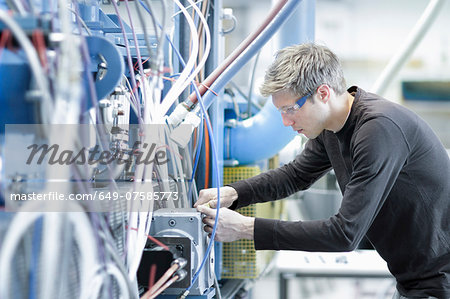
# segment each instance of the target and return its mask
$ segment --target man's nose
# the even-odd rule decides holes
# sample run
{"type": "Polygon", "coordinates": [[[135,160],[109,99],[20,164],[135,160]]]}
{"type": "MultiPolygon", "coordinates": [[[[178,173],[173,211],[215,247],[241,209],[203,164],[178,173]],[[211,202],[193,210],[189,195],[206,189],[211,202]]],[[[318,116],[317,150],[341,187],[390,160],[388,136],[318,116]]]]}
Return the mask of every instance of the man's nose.
{"type": "Polygon", "coordinates": [[[283,124],[283,125],[289,127],[287,126],[291,126],[295,123],[294,122],[287,114],[283,113],[281,113],[283,124]]]}

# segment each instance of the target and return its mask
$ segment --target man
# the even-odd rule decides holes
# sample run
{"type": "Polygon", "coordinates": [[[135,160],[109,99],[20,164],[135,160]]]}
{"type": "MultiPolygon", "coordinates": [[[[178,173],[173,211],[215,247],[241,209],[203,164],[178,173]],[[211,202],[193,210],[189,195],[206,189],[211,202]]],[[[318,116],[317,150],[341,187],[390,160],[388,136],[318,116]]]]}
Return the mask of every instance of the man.
{"type": "MultiPolygon", "coordinates": [[[[243,238],[254,240],[256,250],[352,251],[366,235],[378,252],[386,261],[391,272],[397,280],[397,293],[393,298],[450,298],[450,160],[443,146],[428,125],[414,113],[401,106],[355,86],[347,90],[341,66],[335,54],[325,47],[312,44],[304,44],[285,48],[279,52],[274,62],[267,71],[261,93],[266,96],[272,95],[272,101],[281,113],[284,125],[289,126],[310,139],[301,153],[290,163],[252,178],[234,183],[221,188],[220,211],[216,235],[218,241],[232,241],[243,238]],[[246,217],[231,210],[251,204],[284,198],[298,191],[306,189],[333,167],[344,198],[337,214],[327,219],[315,221],[298,221],[294,222],[246,217]]],[[[205,231],[211,233],[214,222],[217,194],[216,189],[201,190],[196,206],[204,215],[205,231]]]]}

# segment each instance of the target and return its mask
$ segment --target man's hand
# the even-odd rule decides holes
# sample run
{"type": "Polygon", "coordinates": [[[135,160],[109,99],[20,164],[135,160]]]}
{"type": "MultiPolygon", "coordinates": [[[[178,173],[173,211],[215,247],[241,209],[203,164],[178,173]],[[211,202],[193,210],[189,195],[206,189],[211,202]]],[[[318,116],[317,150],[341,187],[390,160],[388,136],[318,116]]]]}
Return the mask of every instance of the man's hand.
{"type": "MultiPolygon", "coordinates": [[[[219,217],[215,237],[215,241],[226,242],[230,242],[241,239],[246,239],[253,240],[254,218],[245,216],[226,208],[220,208],[219,213],[219,217]]],[[[198,205],[197,210],[207,216],[203,217],[203,223],[205,224],[204,229],[211,236],[215,221],[216,209],[211,209],[204,205],[198,205]]]]}
{"type": "MultiPolygon", "coordinates": [[[[204,189],[199,192],[199,197],[197,201],[194,205],[194,207],[198,207],[200,205],[208,204],[209,202],[209,207],[213,208],[217,208],[217,188],[210,188],[208,189],[204,189]]],[[[220,206],[227,208],[231,206],[234,201],[239,197],[235,189],[229,186],[225,186],[220,188],[220,206]]]]}

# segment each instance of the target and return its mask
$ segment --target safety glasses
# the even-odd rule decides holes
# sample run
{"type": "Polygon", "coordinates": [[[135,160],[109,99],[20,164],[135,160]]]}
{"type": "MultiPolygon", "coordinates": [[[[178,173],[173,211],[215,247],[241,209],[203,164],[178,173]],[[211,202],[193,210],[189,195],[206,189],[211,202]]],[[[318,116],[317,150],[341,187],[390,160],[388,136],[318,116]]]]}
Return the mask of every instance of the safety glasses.
{"type": "Polygon", "coordinates": [[[305,103],[308,97],[312,96],[313,93],[309,93],[297,100],[295,104],[291,106],[286,106],[279,108],[278,109],[279,112],[283,114],[291,115],[293,114],[301,108],[305,103]]]}

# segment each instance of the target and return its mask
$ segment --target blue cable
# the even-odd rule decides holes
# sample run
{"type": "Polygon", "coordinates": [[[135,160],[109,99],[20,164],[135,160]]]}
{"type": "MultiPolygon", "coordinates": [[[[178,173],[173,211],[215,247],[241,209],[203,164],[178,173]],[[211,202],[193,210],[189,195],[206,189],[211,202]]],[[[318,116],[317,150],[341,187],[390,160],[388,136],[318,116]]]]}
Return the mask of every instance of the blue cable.
{"type": "Polygon", "coordinates": [[[199,134],[196,146],[197,150],[196,149],[195,161],[194,166],[192,172],[191,180],[188,192],[188,197],[189,199],[191,195],[194,178],[194,176],[198,166],[199,158],[201,151],[201,145],[203,141],[203,121],[200,125],[199,132],[199,134]]]}
{"type": "Polygon", "coordinates": [[[199,91],[196,85],[194,83],[194,87],[201,109],[206,120],[207,128],[210,136],[211,136],[210,140],[212,151],[214,164],[215,164],[216,175],[217,191],[218,195],[217,196],[217,204],[216,211],[215,220],[211,237],[206,253],[198,270],[195,274],[192,281],[190,286],[186,289],[186,293],[190,290],[197,279],[199,274],[203,267],[210,253],[213,243],[214,245],[214,240],[216,232],[218,222],[220,205],[220,184],[219,179],[220,175],[217,154],[217,150],[215,144],[214,138],[212,138],[213,134],[211,126],[211,123],[199,91]]]}
{"type": "Polygon", "coordinates": [[[43,218],[39,217],[36,221],[35,224],[32,237],[31,258],[31,268],[29,274],[29,299],[37,299],[37,274],[39,267],[39,257],[42,233],[43,222],[43,218]]]}
{"type": "MultiPolygon", "coordinates": [[[[213,156],[214,165],[215,163],[217,190],[218,194],[217,201],[216,215],[210,242],[209,243],[204,257],[197,271],[194,276],[190,285],[186,290],[186,292],[189,292],[195,282],[198,278],[199,274],[204,266],[207,259],[210,253],[212,246],[213,245],[217,227],[220,205],[220,186],[219,177],[220,177],[216,146],[215,145],[214,138],[210,139],[213,156]]],[[[202,98],[196,84],[192,81],[192,85],[195,91],[204,117],[205,117],[208,131],[210,136],[214,136],[212,131],[211,124],[210,120],[204,105],[203,104],[202,98]]],[[[168,36],[166,34],[166,39],[168,40],[176,54],[180,62],[184,68],[185,63],[181,55],[178,50],[173,44],[168,36]]],[[[152,14],[149,10],[141,0],[139,0],[140,3],[149,14],[152,14]]],[[[158,25],[161,29],[162,26],[159,23],[158,25]]]]}

